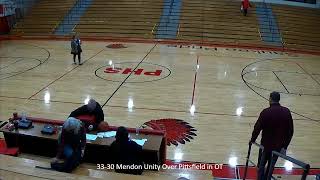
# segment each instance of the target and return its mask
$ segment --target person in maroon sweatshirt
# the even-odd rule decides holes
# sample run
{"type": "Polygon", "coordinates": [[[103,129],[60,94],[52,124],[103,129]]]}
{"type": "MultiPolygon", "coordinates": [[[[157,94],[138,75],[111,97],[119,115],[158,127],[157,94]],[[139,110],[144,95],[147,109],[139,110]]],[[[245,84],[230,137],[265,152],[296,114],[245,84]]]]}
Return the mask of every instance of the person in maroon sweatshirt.
{"type": "MultiPolygon", "coordinates": [[[[269,166],[271,162],[272,151],[276,151],[285,153],[288,146],[292,138],[294,131],[293,121],[290,110],[288,108],[284,107],[279,104],[280,98],[280,94],[277,92],[271,92],[269,100],[270,106],[262,111],[256,123],[255,124],[251,139],[249,143],[255,142],[261,130],[262,132],[261,143],[264,147],[264,152],[265,160],[262,166],[264,167],[268,161],[268,166],[266,172],[266,174],[269,170],[269,166]]],[[[262,154],[260,151],[259,156],[259,163],[262,154]]]]}

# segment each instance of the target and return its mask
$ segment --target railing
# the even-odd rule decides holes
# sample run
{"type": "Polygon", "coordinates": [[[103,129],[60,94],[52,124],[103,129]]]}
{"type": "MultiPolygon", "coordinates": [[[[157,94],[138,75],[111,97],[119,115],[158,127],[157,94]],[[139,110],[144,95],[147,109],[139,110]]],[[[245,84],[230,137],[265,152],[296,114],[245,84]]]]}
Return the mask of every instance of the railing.
{"type": "MultiPolygon", "coordinates": [[[[66,14],[65,12],[65,15],[59,20],[59,24],[57,25],[62,25],[63,30],[62,28],[63,33],[65,31],[63,27],[65,26],[63,25],[67,25],[66,24],[60,24],[64,22],[64,20],[65,16],[69,15],[72,10],[73,10],[73,8],[78,9],[78,6],[81,5],[81,1],[83,0],[76,0],[73,5],[72,8],[70,8],[66,14]]],[[[67,22],[68,25],[69,23],[70,25],[70,19],[74,18],[71,16],[71,18],[68,17],[67,22]]],[[[72,32],[74,30],[73,28],[72,32]]]]}
{"type": "Polygon", "coordinates": [[[154,38],[155,36],[156,30],[157,32],[158,25],[159,24],[155,23],[151,31],[151,37],[154,38]]]}
{"type": "Polygon", "coordinates": [[[264,167],[263,167],[265,159],[264,155],[263,151],[264,153],[264,147],[262,145],[258,144],[255,142],[249,144],[248,152],[246,160],[245,172],[244,173],[243,180],[245,180],[247,175],[247,173],[249,162],[258,168],[258,179],[262,179],[264,175],[264,167]],[[251,150],[252,144],[258,147],[259,149],[259,157],[260,155],[259,159],[258,166],[252,161],[250,159],[251,150]]]}
{"type": "Polygon", "coordinates": [[[263,42],[263,41],[260,30],[261,29],[257,28],[260,38],[261,41],[263,42]]]}
{"type": "Polygon", "coordinates": [[[269,170],[267,178],[267,180],[271,179],[273,170],[276,163],[278,157],[280,157],[293,163],[299,166],[303,169],[303,173],[301,179],[302,180],[306,180],[306,178],[308,174],[310,169],[310,165],[295,159],[278,152],[274,151],[272,151],[272,160],[269,166],[269,170]]]}
{"type": "Polygon", "coordinates": [[[51,33],[51,34],[55,32],[56,29],[60,23],[61,20],[60,20],[56,22],[54,27],[52,29],[50,33],[51,33]]]}
{"type": "Polygon", "coordinates": [[[75,28],[76,30],[77,24],[75,24],[74,27],[73,27],[71,32],[74,32],[75,28]]]}
{"type": "Polygon", "coordinates": [[[272,175],[274,167],[278,158],[279,157],[280,157],[293,163],[299,166],[303,169],[303,173],[301,179],[302,180],[306,180],[306,178],[308,174],[310,169],[310,165],[295,159],[284,154],[280,153],[276,151],[272,151],[271,163],[267,165],[270,167],[268,167],[269,171],[265,173],[265,169],[264,165],[266,164],[265,161],[264,148],[262,145],[258,144],[255,142],[249,144],[248,152],[246,160],[245,170],[243,178],[243,180],[245,180],[247,176],[247,174],[249,162],[258,168],[257,175],[258,173],[257,179],[260,180],[265,178],[265,175],[267,175],[267,180],[271,180],[271,178],[274,178],[275,179],[272,175]],[[252,146],[253,144],[259,148],[259,158],[258,163],[260,164],[256,165],[252,160],[251,162],[250,157],[252,146]]]}
{"type": "Polygon", "coordinates": [[[181,29],[180,22],[178,26],[177,38],[181,37],[180,36],[180,27],[181,29]]]}

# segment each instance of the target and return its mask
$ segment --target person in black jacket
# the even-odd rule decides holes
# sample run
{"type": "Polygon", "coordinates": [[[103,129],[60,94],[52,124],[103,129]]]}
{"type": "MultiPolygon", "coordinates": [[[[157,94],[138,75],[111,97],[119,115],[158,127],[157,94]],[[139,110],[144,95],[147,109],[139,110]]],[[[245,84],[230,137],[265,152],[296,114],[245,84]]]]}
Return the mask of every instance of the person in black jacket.
{"type": "Polygon", "coordinates": [[[115,170],[115,171],[119,173],[123,173],[141,175],[143,171],[143,163],[141,153],[142,155],[142,146],[139,145],[135,142],[129,139],[127,129],[124,127],[119,127],[116,133],[116,140],[112,143],[110,148],[111,152],[112,163],[114,164],[115,170]],[[125,168],[131,165],[135,165],[133,169],[131,169],[125,168]]]}
{"type": "Polygon", "coordinates": [[[75,37],[77,36],[75,35],[72,36],[71,45],[71,54],[73,54],[73,60],[75,65],[76,63],[76,58],[77,54],[78,56],[79,65],[82,65],[81,60],[81,56],[82,50],[81,45],[81,41],[79,37],[75,37]]]}
{"type": "Polygon", "coordinates": [[[84,105],[78,108],[72,112],[71,113],[69,116],[70,117],[74,117],[79,119],[84,122],[87,129],[92,130],[92,129],[95,130],[97,129],[100,123],[104,121],[104,113],[100,104],[93,99],[90,99],[87,105],[84,105]],[[85,120],[78,117],[82,116],[83,115],[92,115],[96,118],[92,120],[85,120]],[[87,128],[91,125],[93,127],[89,128],[87,128]]]}

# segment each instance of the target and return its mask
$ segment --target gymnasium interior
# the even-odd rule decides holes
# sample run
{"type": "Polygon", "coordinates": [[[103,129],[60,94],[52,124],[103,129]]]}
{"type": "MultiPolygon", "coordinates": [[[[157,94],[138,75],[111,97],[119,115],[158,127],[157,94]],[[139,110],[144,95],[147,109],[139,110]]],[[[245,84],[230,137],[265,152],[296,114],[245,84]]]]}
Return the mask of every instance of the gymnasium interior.
{"type": "MultiPolygon", "coordinates": [[[[0,0],[0,180],[67,179],[127,179],[138,180],[157,179],[202,180],[208,179],[227,180],[245,179],[320,180],[320,0],[244,0],[250,5],[244,15],[245,3],[240,0],[15,0],[0,0]],[[62,129],[71,112],[82,106],[87,106],[91,98],[100,105],[103,112],[105,125],[85,132],[86,143],[81,162],[70,172],[61,172],[53,169],[51,163],[58,150],[62,129]],[[262,164],[264,156],[259,155],[265,148],[260,141],[261,133],[255,142],[249,142],[261,112],[270,105],[269,95],[275,91],[280,94],[280,105],[289,109],[293,122],[293,135],[286,152],[272,151],[272,157],[277,158],[269,171],[262,164]],[[130,139],[140,146],[144,170],[141,175],[115,172],[115,166],[112,162],[111,144],[117,139],[117,130],[122,126],[126,128],[130,139]],[[82,51],[77,50],[77,58],[73,52],[72,45],[75,39],[82,51]],[[53,129],[51,133],[44,132],[45,128],[53,129]]],[[[96,119],[91,116],[77,117],[82,121],[96,119]]]]}

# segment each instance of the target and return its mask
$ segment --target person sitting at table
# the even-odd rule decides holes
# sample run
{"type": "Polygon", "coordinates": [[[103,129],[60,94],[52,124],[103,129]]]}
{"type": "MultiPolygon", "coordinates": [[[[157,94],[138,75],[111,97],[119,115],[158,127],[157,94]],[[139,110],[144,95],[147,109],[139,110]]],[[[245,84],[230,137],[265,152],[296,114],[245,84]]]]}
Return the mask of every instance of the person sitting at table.
{"type": "Polygon", "coordinates": [[[58,141],[58,152],[56,156],[51,163],[51,168],[62,172],[70,172],[74,169],[79,165],[81,160],[84,155],[85,148],[86,142],[86,132],[82,122],[76,118],[70,117],[63,123],[62,130],[59,136],[58,141]]]}
{"type": "Polygon", "coordinates": [[[91,131],[92,130],[107,130],[108,128],[109,127],[107,122],[104,122],[104,113],[100,104],[93,99],[88,100],[88,104],[82,106],[73,111],[69,116],[70,117],[74,117],[79,119],[83,122],[84,122],[87,129],[87,130],[91,131]]]}
{"type": "Polygon", "coordinates": [[[119,173],[125,173],[130,174],[141,175],[143,171],[142,150],[142,146],[139,145],[135,142],[129,139],[128,134],[128,132],[126,128],[121,126],[117,130],[116,135],[116,139],[111,145],[110,149],[111,153],[110,156],[115,168],[115,171],[119,173]],[[134,166],[138,168],[132,169],[120,168],[121,166],[125,166],[127,165],[136,165],[134,166]]]}

